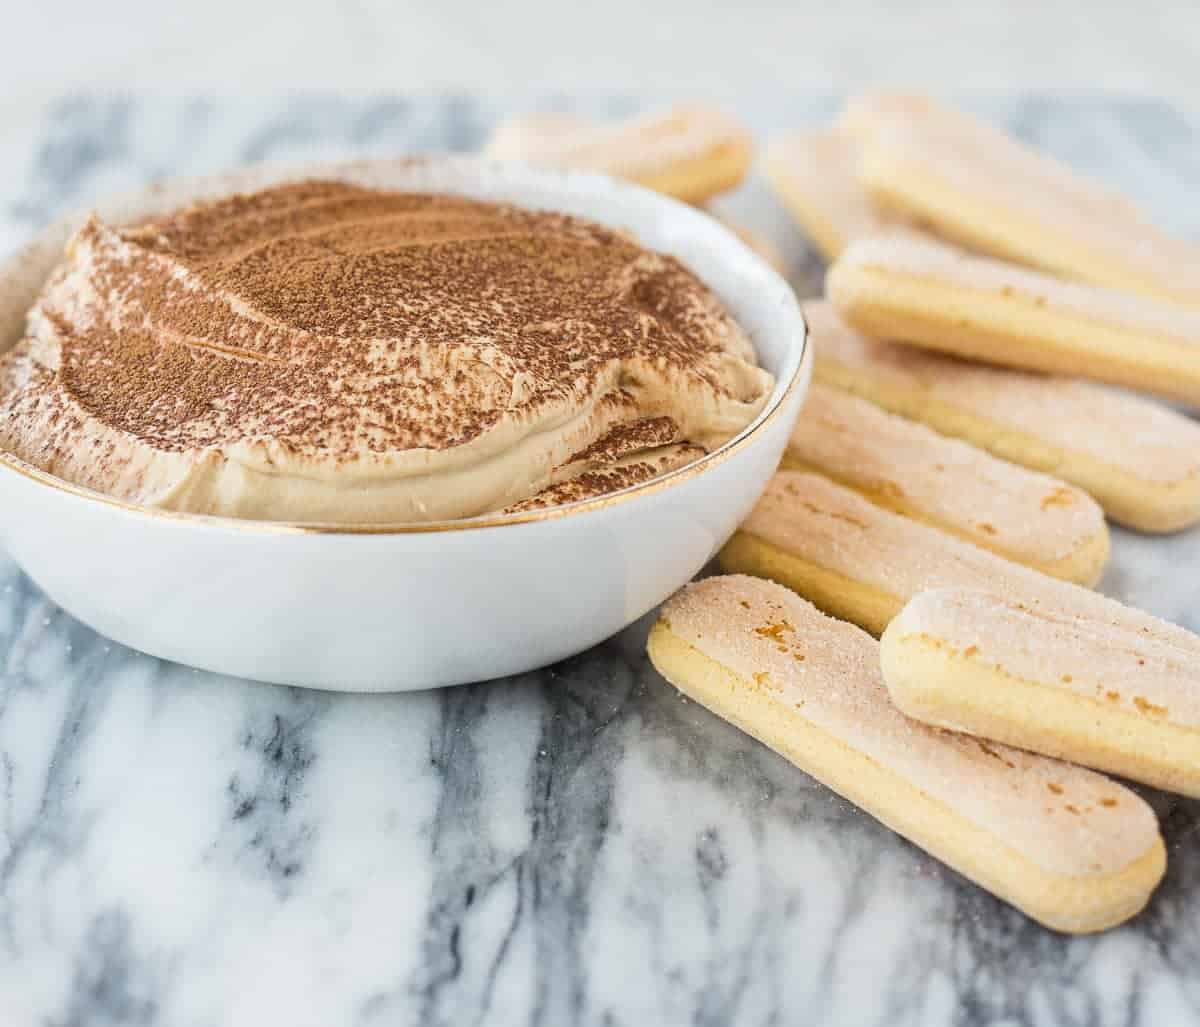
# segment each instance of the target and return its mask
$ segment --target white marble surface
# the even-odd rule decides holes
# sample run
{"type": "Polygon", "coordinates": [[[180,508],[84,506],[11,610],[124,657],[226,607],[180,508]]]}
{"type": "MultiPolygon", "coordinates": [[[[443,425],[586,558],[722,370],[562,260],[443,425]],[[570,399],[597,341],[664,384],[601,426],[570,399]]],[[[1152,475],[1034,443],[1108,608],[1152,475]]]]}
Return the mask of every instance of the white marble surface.
{"type": "Polygon", "coordinates": [[[251,0],[15,0],[3,7],[5,54],[0,66],[0,114],[69,88],[266,90],[292,88],[395,90],[454,88],[485,92],[532,88],[663,90],[707,96],[757,85],[789,90],[858,89],[871,84],[909,83],[936,90],[1107,89],[1165,96],[1194,107],[1200,100],[1200,7],[1192,0],[1014,0],[1003,2],[840,0],[837,4],[775,0],[610,0],[595,4],[518,0],[489,4],[466,0],[251,0]]]}
{"type": "MultiPolygon", "coordinates": [[[[1151,794],[1169,843],[1170,869],[1150,909],[1130,925],[1096,938],[1064,939],[1031,924],[666,686],[643,658],[644,623],[579,658],[525,677],[444,691],[380,697],[331,696],[224,679],[159,662],[110,644],[53,607],[15,567],[0,558],[0,1023],[7,1027],[235,1027],[380,1024],[683,1025],[1143,1025],[1165,1027],[1200,1020],[1200,803],[1151,794]]],[[[474,145],[503,105],[466,99],[350,101],[312,95],[297,101],[75,99],[58,102],[28,136],[0,154],[0,246],[11,245],[64,206],[168,172],[198,172],[256,159],[474,145]]],[[[1030,99],[991,103],[990,110],[1061,155],[1140,195],[1177,228],[1200,238],[1200,124],[1156,103],[1030,99]]],[[[1107,591],[1199,630],[1200,533],[1158,541],[1118,533],[1107,591]]],[[[800,288],[811,288],[820,267],[760,188],[752,187],[729,204],[778,237],[795,261],[800,288]]],[[[763,132],[822,117],[833,99],[747,97],[739,105],[763,132]]],[[[594,113],[629,109],[632,101],[593,97],[583,106],[594,113]]]]}

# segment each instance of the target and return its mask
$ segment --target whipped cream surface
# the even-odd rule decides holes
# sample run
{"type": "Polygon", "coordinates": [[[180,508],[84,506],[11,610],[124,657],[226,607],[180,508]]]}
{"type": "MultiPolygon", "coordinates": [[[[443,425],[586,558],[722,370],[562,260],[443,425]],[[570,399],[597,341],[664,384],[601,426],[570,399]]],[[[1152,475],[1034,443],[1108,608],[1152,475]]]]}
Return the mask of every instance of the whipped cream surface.
{"type": "Polygon", "coordinates": [[[644,248],[626,234],[568,215],[435,193],[394,192],[316,178],[200,203],[152,220],[118,228],[93,218],[75,235],[30,312],[25,338],[0,360],[0,445],[53,475],[147,507],[256,519],[343,523],[419,522],[546,506],[614,491],[687,463],[742,430],[760,412],[775,383],[757,363],[750,341],[712,292],[679,261],[644,248]]]}

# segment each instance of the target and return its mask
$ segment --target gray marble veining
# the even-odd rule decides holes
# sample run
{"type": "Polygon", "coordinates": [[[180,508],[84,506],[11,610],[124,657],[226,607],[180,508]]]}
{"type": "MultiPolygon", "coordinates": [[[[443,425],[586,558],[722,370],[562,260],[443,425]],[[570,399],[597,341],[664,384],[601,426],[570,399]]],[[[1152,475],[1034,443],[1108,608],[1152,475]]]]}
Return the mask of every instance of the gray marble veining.
{"type": "MultiPolygon", "coordinates": [[[[643,657],[645,622],[576,659],[526,676],[439,692],[367,697],[325,695],[216,677],[158,661],[108,642],[56,609],[9,561],[0,561],[0,1024],[15,1027],[424,1024],[617,1025],[1173,1025],[1200,1021],[1200,803],[1150,793],[1168,840],[1171,867],[1149,910],[1130,925],[1096,938],[1066,939],[1043,930],[965,881],[664,684],[643,657]]],[[[60,210],[162,174],[194,174],[255,160],[475,146],[498,114],[531,98],[482,103],[460,96],[347,100],[315,95],[259,102],[78,96],[56,104],[38,134],[0,160],[0,248],[8,248],[60,210]]],[[[982,105],[1049,149],[1140,196],[1177,230],[1200,236],[1200,124],[1152,101],[1029,97],[982,105]]],[[[1199,630],[1200,533],[1153,540],[1118,532],[1106,591],[1199,630]]],[[[785,246],[801,289],[813,290],[821,268],[758,184],[725,204],[785,246]]],[[[747,97],[742,111],[764,134],[827,116],[833,98],[747,97]]],[[[542,104],[600,114],[633,108],[629,97],[555,98],[542,104]]]]}

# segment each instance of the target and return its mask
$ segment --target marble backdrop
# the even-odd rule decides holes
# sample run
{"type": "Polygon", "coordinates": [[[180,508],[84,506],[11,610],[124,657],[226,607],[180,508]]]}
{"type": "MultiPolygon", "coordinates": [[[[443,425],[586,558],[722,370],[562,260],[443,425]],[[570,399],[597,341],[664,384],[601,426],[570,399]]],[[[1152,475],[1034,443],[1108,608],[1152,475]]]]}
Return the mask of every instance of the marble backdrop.
{"type": "MultiPolygon", "coordinates": [[[[438,692],[366,697],[321,694],[223,678],[155,660],[106,641],[55,608],[14,565],[0,557],[0,1018],[3,1027],[479,1024],[582,1025],[1176,1025],[1200,1019],[1200,804],[1152,793],[1169,844],[1170,868],[1149,910],[1130,925],[1095,938],[1065,939],[1030,923],[665,685],[643,656],[645,621],[584,655],[523,677],[438,692]]],[[[198,173],[255,160],[473,147],[500,112],[534,102],[530,96],[484,104],[465,97],[340,99],[316,95],[266,101],[78,96],[55,104],[36,133],[0,154],[0,248],[10,247],[61,209],[162,174],[198,173]]],[[[1146,100],[1025,97],[982,105],[1040,144],[1138,195],[1178,230],[1200,236],[1200,122],[1146,100]]],[[[1118,532],[1105,590],[1200,631],[1200,533],[1158,541],[1118,532]]],[[[757,183],[728,206],[781,243],[795,263],[798,287],[811,292],[821,268],[757,183]]],[[[742,112],[765,134],[828,116],[833,97],[746,97],[742,112]]],[[[547,97],[539,105],[603,114],[632,109],[629,97],[547,97]]]]}

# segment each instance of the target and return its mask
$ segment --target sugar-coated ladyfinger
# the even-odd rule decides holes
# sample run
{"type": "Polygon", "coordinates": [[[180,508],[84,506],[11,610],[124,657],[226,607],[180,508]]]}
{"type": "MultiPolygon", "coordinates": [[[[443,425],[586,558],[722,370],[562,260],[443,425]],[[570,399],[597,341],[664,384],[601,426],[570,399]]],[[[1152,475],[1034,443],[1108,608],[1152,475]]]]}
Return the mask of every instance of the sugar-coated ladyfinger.
{"type": "Polygon", "coordinates": [[[787,586],[825,611],[879,635],[911,597],[924,589],[947,586],[986,587],[994,580],[1014,591],[1028,585],[1033,572],[937,529],[883,509],[853,491],[821,475],[798,471],[780,471],[774,476],[750,514],[717,556],[723,571],[765,577],[787,586]]]}
{"type": "Polygon", "coordinates": [[[751,577],[713,577],[692,585],[666,603],[648,641],[648,652],[655,667],[680,691],[729,721],[926,851],[1051,929],[1079,933],[1101,930],[1127,920],[1143,907],[1163,874],[1166,856],[1153,813],[1140,796],[1101,775],[1039,756],[924,726],[903,716],[889,700],[880,672],[878,644],[861,630],[825,616],[786,589],[751,577]]]}
{"type": "Polygon", "coordinates": [[[872,135],[882,129],[893,119],[899,119],[903,122],[925,115],[936,106],[936,100],[924,94],[899,92],[869,91],[851,96],[846,102],[835,123],[836,129],[854,140],[861,146],[869,142],[872,135]]]}
{"type": "Polygon", "coordinates": [[[931,225],[937,233],[977,251],[1036,267],[1062,276],[1200,308],[1200,247],[1164,233],[1120,194],[1072,171],[1069,167],[1012,138],[997,127],[923,97],[884,96],[862,100],[843,117],[863,146],[858,175],[863,186],[880,207],[931,225]]]}
{"type": "Polygon", "coordinates": [[[579,115],[557,112],[536,112],[508,118],[497,125],[484,147],[484,154],[497,159],[510,160],[524,160],[546,148],[556,139],[566,139],[595,130],[595,123],[579,115]]]}
{"type": "Polygon", "coordinates": [[[941,589],[915,595],[884,632],[881,649],[882,668],[894,702],[908,715],[928,723],[1000,741],[1117,774],[1170,791],[1200,798],[1200,666],[1194,648],[1177,644],[1177,628],[1143,614],[1139,623],[1104,615],[1104,611],[1074,604],[1067,596],[1061,604],[1035,604],[1017,595],[977,590],[941,589]]]}
{"type": "Polygon", "coordinates": [[[1129,630],[1167,634],[1175,646],[1189,651],[1200,662],[1200,637],[1077,584],[1051,577],[998,556],[933,527],[887,511],[824,476],[805,472],[780,471],[773,477],[759,501],[717,558],[724,570],[770,578],[789,587],[832,615],[851,621],[878,635],[914,595],[930,589],[952,587],[989,590],[1050,610],[1066,607],[1120,623],[1129,630]]]}
{"type": "Polygon", "coordinates": [[[878,505],[929,524],[1043,572],[1091,586],[1099,580],[1109,553],[1109,537],[1102,510],[1087,493],[1058,479],[994,457],[966,443],[939,434],[921,424],[886,412],[868,401],[830,386],[814,383],[783,458],[782,468],[816,471],[858,491],[878,505]]]}
{"type": "Polygon", "coordinates": [[[726,214],[707,205],[703,209],[736,235],[752,250],[780,274],[786,276],[788,272],[787,262],[779,249],[769,239],[726,214]]]}
{"type": "MultiPolygon", "coordinates": [[[[1061,161],[1019,140],[1003,129],[969,113],[946,105],[926,94],[893,92],[866,92],[848,100],[837,121],[837,128],[855,140],[862,153],[873,147],[878,150],[907,133],[911,136],[936,134],[945,150],[953,150],[959,141],[969,138],[972,144],[990,154],[998,154],[995,160],[1005,166],[1004,179],[1009,186],[1023,181],[1023,191],[1035,190],[1039,196],[1052,195],[1057,205],[1079,206],[1088,213],[1134,220],[1141,217],[1136,205],[1128,196],[1080,174],[1061,161]]],[[[975,178],[974,186],[982,185],[981,179],[975,178]]]]}
{"type": "Polygon", "coordinates": [[[1020,369],[1071,374],[1153,392],[1200,406],[1200,312],[1105,288],[1069,282],[994,259],[974,256],[932,239],[894,236],[861,240],[845,250],[826,275],[826,293],[841,316],[852,326],[873,336],[1020,369]]]}
{"type": "Polygon", "coordinates": [[[768,179],[795,222],[813,241],[824,258],[831,262],[852,241],[888,232],[909,229],[906,219],[885,212],[875,205],[857,181],[858,144],[846,133],[833,129],[820,129],[797,134],[774,142],[766,150],[765,169],[768,179]]]}
{"type": "Polygon", "coordinates": [[[1168,533],[1200,521],[1200,424],[1155,402],[1097,384],[976,364],[918,349],[870,339],[850,328],[824,301],[805,304],[805,314],[816,351],[815,378],[861,396],[893,412],[924,423],[943,434],[959,437],[1006,460],[1049,473],[1081,487],[1095,498],[1109,516],[1120,523],[1144,531],[1168,533]]]}
{"type": "Polygon", "coordinates": [[[598,171],[625,178],[690,203],[700,203],[739,184],[749,171],[753,154],[752,138],[741,124],[719,109],[695,107],[645,113],[612,123],[593,123],[567,115],[530,115],[501,125],[483,152],[486,156],[562,168],[598,171]]]}

